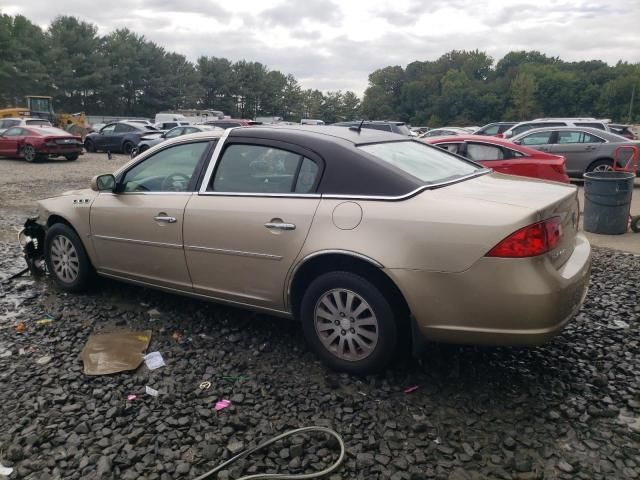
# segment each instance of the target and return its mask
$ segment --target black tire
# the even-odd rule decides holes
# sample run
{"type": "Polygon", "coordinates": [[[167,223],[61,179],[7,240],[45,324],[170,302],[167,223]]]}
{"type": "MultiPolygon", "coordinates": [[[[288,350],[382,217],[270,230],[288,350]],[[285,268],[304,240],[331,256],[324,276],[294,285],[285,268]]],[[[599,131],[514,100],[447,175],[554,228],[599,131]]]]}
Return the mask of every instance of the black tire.
{"type": "Polygon", "coordinates": [[[640,233],[640,215],[636,216],[631,217],[630,226],[631,230],[636,233],[640,233]]]}
{"type": "Polygon", "coordinates": [[[78,159],[80,154],[76,153],[74,154],[65,155],[65,158],[69,161],[74,161],[78,159]]]}
{"type": "MultiPolygon", "coordinates": [[[[311,347],[320,358],[332,369],[358,375],[362,375],[379,371],[385,368],[394,357],[397,350],[399,330],[396,319],[396,315],[389,300],[377,286],[357,274],[341,271],[336,271],[322,274],[312,282],[307,289],[302,300],[300,312],[303,330],[306,338],[311,347]],[[317,331],[315,313],[323,298],[335,291],[344,290],[354,293],[367,303],[371,314],[377,321],[377,342],[368,355],[361,359],[346,359],[337,354],[324,345],[321,338],[322,334],[317,331]]],[[[350,334],[345,330],[341,330],[342,334],[350,334]]],[[[330,325],[330,322],[323,325],[330,325]]]]}
{"type": "Polygon", "coordinates": [[[592,172],[594,171],[603,169],[603,167],[607,167],[605,171],[611,171],[613,168],[613,160],[611,159],[599,159],[601,160],[597,160],[592,163],[587,167],[586,172],[592,172]]]}
{"type": "Polygon", "coordinates": [[[45,259],[49,273],[57,286],[63,290],[71,292],[78,292],[86,290],[90,285],[94,275],[94,271],[82,242],[74,230],[65,224],[57,223],[50,227],[46,233],[45,242],[45,259]],[[59,262],[52,258],[52,255],[60,257],[54,250],[54,242],[57,246],[60,241],[65,242],[70,242],[75,251],[75,256],[69,255],[69,262],[73,262],[73,259],[77,260],[77,275],[71,280],[64,278],[58,271],[59,262]]]}
{"type": "Polygon", "coordinates": [[[122,146],[122,152],[127,155],[131,155],[132,152],[135,147],[135,145],[130,141],[125,141],[122,146]]]}
{"type": "Polygon", "coordinates": [[[87,152],[91,153],[96,152],[95,144],[94,144],[92,140],[88,139],[86,139],[84,143],[84,147],[87,152]]]}
{"type": "Polygon", "coordinates": [[[141,154],[142,153],[150,148],[148,145],[144,144],[140,145],[139,145],[137,150],[137,154],[141,154]]]}
{"type": "Polygon", "coordinates": [[[41,157],[32,145],[27,144],[22,147],[22,155],[23,157],[26,161],[31,163],[39,161],[41,157]]]}

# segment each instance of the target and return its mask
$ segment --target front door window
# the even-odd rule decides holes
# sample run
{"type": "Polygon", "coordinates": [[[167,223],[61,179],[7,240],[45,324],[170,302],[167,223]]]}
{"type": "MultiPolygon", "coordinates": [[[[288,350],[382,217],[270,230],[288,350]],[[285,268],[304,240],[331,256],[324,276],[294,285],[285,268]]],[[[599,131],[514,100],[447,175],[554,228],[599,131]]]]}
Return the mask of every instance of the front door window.
{"type": "Polygon", "coordinates": [[[198,142],[178,145],[164,149],[143,161],[127,171],[121,183],[124,192],[184,192],[191,191],[194,187],[194,173],[198,164],[209,144],[208,142],[198,142]]]}

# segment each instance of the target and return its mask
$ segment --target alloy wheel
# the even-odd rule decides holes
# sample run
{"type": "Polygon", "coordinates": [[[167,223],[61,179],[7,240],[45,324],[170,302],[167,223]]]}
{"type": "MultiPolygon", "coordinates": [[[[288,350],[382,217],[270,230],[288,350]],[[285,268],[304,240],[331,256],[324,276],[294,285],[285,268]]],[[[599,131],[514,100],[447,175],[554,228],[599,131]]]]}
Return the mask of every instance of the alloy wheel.
{"type": "Polygon", "coordinates": [[[72,283],[77,279],[80,269],[80,265],[77,252],[72,242],[66,237],[62,235],[58,235],[53,240],[51,244],[51,251],[50,256],[52,265],[56,275],[61,280],[66,283],[72,283]]]}
{"type": "Polygon", "coordinates": [[[36,152],[33,146],[31,145],[26,145],[23,150],[23,155],[26,161],[31,162],[33,162],[36,158],[36,152]]]}
{"type": "Polygon", "coordinates": [[[315,308],[314,318],[315,330],[322,345],[334,355],[343,360],[352,361],[359,361],[369,356],[374,350],[378,342],[379,334],[378,320],[374,311],[364,298],[350,290],[341,288],[328,291],[320,297],[315,308]]]}
{"type": "Polygon", "coordinates": [[[592,171],[595,172],[606,172],[613,171],[613,169],[611,165],[605,164],[601,164],[596,166],[595,166],[592,171]]]}

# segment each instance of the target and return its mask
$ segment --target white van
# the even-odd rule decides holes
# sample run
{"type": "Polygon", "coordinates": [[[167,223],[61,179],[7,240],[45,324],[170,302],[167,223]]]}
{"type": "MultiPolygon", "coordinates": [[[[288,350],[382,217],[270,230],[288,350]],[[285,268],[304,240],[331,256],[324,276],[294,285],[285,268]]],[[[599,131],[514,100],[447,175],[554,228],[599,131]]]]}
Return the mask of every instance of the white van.
{"type": "Polygon", "coordinates": [[[154,123],[176,122],[180,121],[189,123],[188,119],[184,115],[180,114],[172,113],[159,113],[156,114],[154,123]]]}

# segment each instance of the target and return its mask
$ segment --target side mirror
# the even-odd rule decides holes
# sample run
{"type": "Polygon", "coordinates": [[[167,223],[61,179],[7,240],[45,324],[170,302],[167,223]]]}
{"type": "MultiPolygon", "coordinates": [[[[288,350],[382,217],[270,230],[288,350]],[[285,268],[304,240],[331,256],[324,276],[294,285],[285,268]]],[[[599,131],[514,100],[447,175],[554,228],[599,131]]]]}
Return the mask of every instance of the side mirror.
{"type": "Polygon", "coordinates": [[[114,175],[110,174],[104,174],[102,175],[98,175],[94,177],[91,182],[91,189],[95,191],[114,191],[116,186],[116,181],[114,175]]]}

